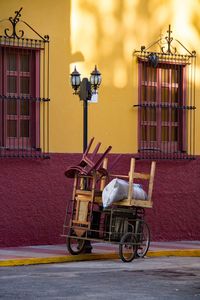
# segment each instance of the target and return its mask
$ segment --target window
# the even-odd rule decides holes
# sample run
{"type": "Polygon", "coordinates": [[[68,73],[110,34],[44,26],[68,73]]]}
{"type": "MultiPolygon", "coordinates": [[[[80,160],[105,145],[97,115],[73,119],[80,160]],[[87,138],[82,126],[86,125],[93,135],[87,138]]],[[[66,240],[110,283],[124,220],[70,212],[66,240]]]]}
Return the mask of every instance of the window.
{"type": "Polygon", "coordinates": [[[21,20],[21,15],[22,7],[20,10],[15,12],[15,16],[2,21],[0,40],[0,157],[38,157],[49,158],[49,92],[50,88],[49,83],[49,72],[50,68],[49,59],[49,35],[42,36],[26,22],[21,20]],[[26,35],[26,28],[31,35],[31,39],[26,35]],[[5,20],[5,28],[3,25],[5,20]],[[20,23],[20,27],[16,26],[20,23]],[[9,29],[7,26],[9,22],[9,29]]]}
{"type": "Polygon", "coordinates": [[[186,135],[187,131],[186,126],[186,111],[185,107],[186,103],[185,64],[164,63],[160,62],[156,67],[151,65],[148,61],[139,60],[139,128],[139,151],[152,151],[155,153],[171,154],[172,153],[186,152],[187,148],[186,141],[186,135]]]}
{"type": "Polygon", "coordinates": [[[39,148],[39,142],[40,138],[39,133],[39,104],[36,100],[39,94],[39,51],[37,50],[13,47],[2,47],[0,51],[1,67],[0,73],[1,85],[0,83],[1,91],[0,113],[1,117],[0,138],[0,146],[9,149],[22,149],[26,150],[34,148],[39,148]]]}
{"type": "Polygon", "coordinates": [[[141,46],[140,50],[134,50],[133,55],[136,59],[135,60],[139,67],[138,86],[138,103],[133,106],[138,108],[138,157],[146,159],[195,159],[195,112],[196,108],[195,103],[196,51],[190,51],[178,40],[172,37],[171,25],[169,25],[166,36],[162,35],[155,41],[150,43],[148,47],[141,46]]]}

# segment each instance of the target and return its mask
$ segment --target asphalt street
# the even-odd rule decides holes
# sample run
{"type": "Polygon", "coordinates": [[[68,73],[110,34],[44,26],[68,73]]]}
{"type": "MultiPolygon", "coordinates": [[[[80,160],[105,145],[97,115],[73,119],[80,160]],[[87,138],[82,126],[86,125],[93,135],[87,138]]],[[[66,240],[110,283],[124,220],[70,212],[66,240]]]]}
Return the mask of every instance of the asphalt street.
{"type": "Polygon", "coordinates": [[[113,299],[117,300],[144,299],[175,299],[184,300],[193,299],[197,300],[200,299],[200,259],[193,257],[160,257],[156,258],[135,259],[132,263],[124,263],[120,260],[93,261],[89,261],[42,265],[35,265],[12,267],[0,267],[0,299],[72,299],[70,300],[102,299],[106,300],[113,299]]]}

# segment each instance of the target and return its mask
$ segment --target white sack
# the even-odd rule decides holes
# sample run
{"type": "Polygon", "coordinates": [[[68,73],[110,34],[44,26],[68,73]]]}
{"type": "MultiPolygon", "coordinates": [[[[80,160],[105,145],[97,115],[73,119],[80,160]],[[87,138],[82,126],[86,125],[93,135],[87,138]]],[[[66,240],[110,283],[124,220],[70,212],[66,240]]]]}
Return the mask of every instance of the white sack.
{"type": "MultiPolygon", "coordinates": [[[[102,197],[103,207],[105,208],[109,206],[114,202],[119,201],[125,199],[127,199],[128,195],[128,192],[129,184],[127,181],[117,178],[115,178],[105,187],[102,193],[102,197]]],[[[139,184],[133,184],[133,189],[132,198],[136,199],[145,200],[147,199],[147,195],[145,191],[143,190],[141,185],[139,184]]]]}

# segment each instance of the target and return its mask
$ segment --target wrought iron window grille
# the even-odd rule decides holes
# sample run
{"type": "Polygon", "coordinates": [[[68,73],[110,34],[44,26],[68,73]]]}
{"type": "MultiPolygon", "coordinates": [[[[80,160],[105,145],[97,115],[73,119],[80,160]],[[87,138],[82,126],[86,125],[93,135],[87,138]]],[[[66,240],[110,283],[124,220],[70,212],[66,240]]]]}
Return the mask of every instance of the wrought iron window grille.
{"type": "Polygon", "coordinates": [[[180,45],[182,49],[184,49],[189,56],[196,56],[196,51],[189,51],[179,40],[175,39],[171,36],[172,31],[171,29],[171,25],[169,25],[169,27],[167,31],[168,36],[167,34],[164,38],[161,34],[161,37],[157,40],[146,47],[145,46],[141,46],[141,50],[139,51],[134,51],[133,54],[134,54],[137,52],[146,52],[151,53],[151,51],[148,51],[154,46],[158,46],[160,51],[158,51],[158,54],[163,55],[177,55],[184,56],[184,54],[178,54],[178,51],[176,46],[171,43],[175,41],[178,45],[180,45]]]}
{"type": "Polygon", "coordinates": [[[0,30],[2,30],[2,35],[0,35],[0,59],[1,63],[0,70],[0,151],[0,157],[30,157],[35,158],[40,157],[45,158],[49,158],[49,104],[50,100],[49,93],[49,72],[50,68],[49,59],[49,36],[40,34],[31,26],[25,21],[21,19],[21,15],[22,7],[17,11],[15,11],[15,16],[7,19],[0,20],[0,30]],[[31,34],[31,38],[25,35],[25,28],[27,28],[31,34]],[[5,27],[1,25],[5,23],[5,27]]]}
{"type": "Polygon", "coordinates": [[[138,120],[138,153],[137,157],[143,159],[195,159],[195,113],[196,109],[195,98],[195,83],[196,55],[196,51],[190,51],[179,41],[172,37],[171,25],[169,25],[166,37],[162,36],[157,40],[149,45],[148,47],[142,46],[140,50],[135,50],[133,54],[137,59],[139,71],[138,82],[139,86],[138,93],[138,103],[133,105],[134,108],[138,108],[139,115],[138,120]]]}
{"type": "Polygon", "coordinates": [[[41,38],[42,41],[47,42],[49,41],[49,37],[48,35],[42,36],[26,22],[22,20],[20,20],[21,14],[21,12],[23,8],[21,7],[19,11],[15,11],[15,17],[9,17],[9,19],[0,20],[0,22],[10,21],[11,25],[12,29],[11,27],[12,32],[9,35],[10,28],[5,28],[4,31],[5,37],[9,38],[13,38],[22,39],[24,36],[24,30],[21,29],[17,30],[17,27],[18,23],[23,23],[33,31],[37,36],[41,38]]]}

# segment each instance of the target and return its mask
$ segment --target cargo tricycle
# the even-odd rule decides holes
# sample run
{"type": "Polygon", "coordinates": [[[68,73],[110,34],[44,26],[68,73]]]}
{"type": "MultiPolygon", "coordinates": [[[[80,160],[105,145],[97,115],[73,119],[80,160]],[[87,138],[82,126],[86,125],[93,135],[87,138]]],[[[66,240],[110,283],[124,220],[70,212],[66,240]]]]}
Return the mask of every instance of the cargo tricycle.
{"type": "Polygon", "coordinates": [[[89,165],[90,160],[87,152],[77,167],[69,168],[65,175],[74,179],[72,199],[68,202],[62,235],[66,238],[67,249],[73,256],[84,252],[85,245],[87,241],[94,242],[103,242],[119,245],[119,256],[123,262],[130,262],[136,257],[144,257],[147,253],[150,243],[150,232],[149,227],[145,220],[145,209],[153,206],[152,194],[155,171],[155,162],[151,162],[149,173],[143,173],[135,172],[135,159],[131,158],[129,171],[127,175],[111,174],[107,171],[107,165],[108,161],[106,155],[102,155],[98,165],[98,162],[94,168],[94,163],[89,165]],[[102,197],[107,184],[113,178],[118,178],[127,181],[128,185],[127,197],[112,203],[109,207],[104,207],[102,197]],[[134,182],[142,181],[146,181],[146,199],[134,199],[134,182]]]}

